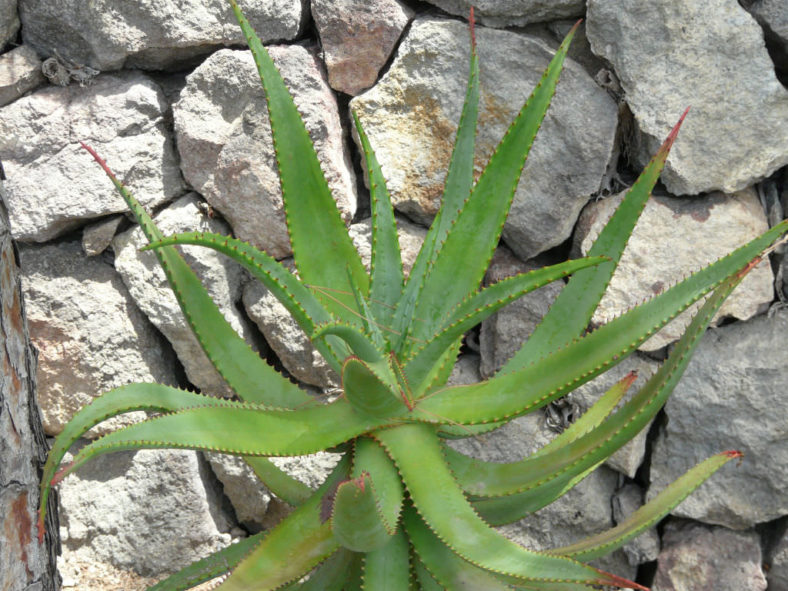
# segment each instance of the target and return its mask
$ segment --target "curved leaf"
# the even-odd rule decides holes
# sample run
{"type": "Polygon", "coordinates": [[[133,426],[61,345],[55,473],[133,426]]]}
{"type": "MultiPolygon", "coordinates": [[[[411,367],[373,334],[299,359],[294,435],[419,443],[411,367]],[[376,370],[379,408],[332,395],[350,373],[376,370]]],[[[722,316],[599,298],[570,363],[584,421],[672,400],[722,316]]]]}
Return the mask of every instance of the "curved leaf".
{"type": "Polygon", "coordinates": [[[344,585],[347,578],[347,573],[352,564],[356,559],[356,554],[341,548],[315,569],[310,575],[308,580],[293,587],[298,591],[343,591],[344,585]]]}
{"type": "Polygon", "coordinates": [[[388,543],[379,549],[368,552],[364,555],[363,576],[363,589],[371,591],[403,591],[409,589],[410,575],[409,545],[408,540],[402,530],[389,539],[388,543]]]}
{"type": "Polygon", "coordinates": [[[365,437],[356,439],[353,469],[353,477],[358,477],[365,473],[369,474],[372,480],[378,506],[385,526],[388,532],[392,534],[396,531],[404,498],[404,489],[396,467],[377,441],[365,437]]]}
{"type": "MultiPolygon", "coordinates": [[[[222,377],[238,396],[245,401],[260,403],[283,408],[291,408],[310,401],[310,397],[266,363],[231,327],[194,273],[174,247],[163,247],[155,252],[188,323],[207,356],[222,377]],[[265,389],[260,388],[261,383],[267,385],[265,389]]],[[[123,197],[149,242],[161,240],[163,236],[151,218],[117,178],[93,149],[82,143],[82,145],[105,171],[123,197]]]]}
{"type": "MultiPolygon", "coordinates": [[[[304,283],[328,287],[336,291],[336,298],[350,308],[355,310],[348,273],[364,295],[369,295],[369,278],[343,222],[324,176],[311,139],[294,102],[269,54],[234,0],[230,0],[231,4],[253,56],[264,88],[279,172],[286,218],[296,266],[304,283]]],[[[358,324],[358,318],[348,313],[347,309],[332,299],[322,298],[325,306],[334,316],[358,324]]]]}
{"type": "Polygon", "coordinates": [[[265,485],[267,489],[277,497],[292,506],[297,506],[308,500],[315,493],[310,487],[281,470],[267,458],[258,456],[243,456],[244,461],[250,466],[260,481],[265,485]]]}
{"type": "Polygon", "coordinates": [[[383,358],[382,354],[366,334],[354,325],[340,322],[332,322],[319,325],[315,328],[313,339],[316,340],[328,335],[336,336],[344,341],[355,355],[364,361],[373,363],[379,361],[383,358]]]}
{"type": "Polygon", "coordinates": [[[372,417],[387,417],[406,412],[407,408],[402,398],[398,397],[392,390],[390,386],[386,385],[367,364],[357,358],[351,357],[344,364],[342,374],[343,389],[345,396],[354,409],[365,415],[372,417]]]}
{"type": "Polygon", "coordinates": [[[439,440],[432,426],[410,424],[377,431],[373,434],[383,445],[397,466],[415,507],[429,526],[454,552],[470,562],[490,571],[515,576],[524,580],[568,582],[591,584],[608,584],[621,587],[624,583],[638,589],[644,589],[636,584],[562,557],[553,557],[526,549],[510,541],[484,523],[474,511],[454,479],[444,460],[439,440]],[[434,494],[437,489],[442,494],[434,494]]]}
{"type": "Polygon", "coordinates": [[[383,547],[390,539],[394,532],[388,530],[384,521],[373,482],[368,473],[364,472],[359,477],[340,483],[335,496],[331,519],[331,527],[335,540],[347,549],[357,552],[364,552],[373,550],[383,547]]]}

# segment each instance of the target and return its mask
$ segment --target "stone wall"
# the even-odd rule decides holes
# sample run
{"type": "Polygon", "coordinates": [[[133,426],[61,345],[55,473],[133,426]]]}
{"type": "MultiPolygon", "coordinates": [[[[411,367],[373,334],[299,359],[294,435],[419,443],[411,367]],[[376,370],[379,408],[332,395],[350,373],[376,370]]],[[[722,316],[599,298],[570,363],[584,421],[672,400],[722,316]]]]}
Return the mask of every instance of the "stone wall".
{"type": "MultiPolygon", "coordinates": [[[[290,253],[263,97],[252,61],[225,0],[0,0],[0,156],[5,170],[6,204],[19,249],[30,332],[39,353],[38,384],[46,431],[54,437],[77,409],[107,389],[135,381],[158,381],[225,395],[226,390],[191,335],[152,255],[137,251],[143,240],[112,186],[78,142],[94,146],[167,232],[201,229],[236,234],[286,261],[290,253]]],[[[782,0],[477,0],[482,95],[477,160],[481,168],[573,21],[585,17],[548,115],[529,159],[487,281],[584,252],[617,201],[686,107],[692,106],[658,187],[594,321],[603,322],[782,220],[788,203],[788,11],[782,0]]],[[[697,461],[727,448],[745,452],[741,466],[729,465],[677,508],[664,524],[600,562],[607,569],[662,590],[764,591],[788,591],[788,371],[785,260],[777,253],[747,278],[710,330],[671,401],[654,425],[559,502],[505,531],[534,548],[560,545],[615,524],[697,461]]],[[[357,110],[376,150],[397,207],[405,256],[411,260],[436,209],[464,94],[468,59],[467,0],[249,0],[240,2],[279,66],[313,136],[330,185],[362,253],[369,251],[369,204],[348,109],[357,110]]],[[[62,571],[65,589],[138,589],[201,556],[271,523],[283,508],[238,462],[188,451],[146,451],[105,456],[61,484],[62,571]]],[[[338,381],[273,297],[232,264],[206,251],[186,250],[231,323],[248,341],[312,391],[331,389],[338,381]]],[[[470,335],[454,379],[471,382],[493,374],[525,339],[561,287],[555,284],[513,304],[470,335]]],[[[489,458],[516,459],[543,443],[603,391],[614,375],[585,386],[570,399],[465,446],[489,458]]],[[[651,339],[619,373],[638,367],[643,381],[680,333],[683,317],[651,339]]],[[[314,484],[332,460],[326,456],[289,461],[286,467],[314,484]]],[[[109,422],[111,428],[138,419],[132,415],[109,422]]]]}

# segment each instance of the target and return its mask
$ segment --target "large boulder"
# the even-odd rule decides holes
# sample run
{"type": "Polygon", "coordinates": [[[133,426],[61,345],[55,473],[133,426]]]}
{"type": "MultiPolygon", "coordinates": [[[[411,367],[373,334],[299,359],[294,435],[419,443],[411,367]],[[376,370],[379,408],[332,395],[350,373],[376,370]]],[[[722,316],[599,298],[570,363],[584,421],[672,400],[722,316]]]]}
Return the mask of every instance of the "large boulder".
{"type": "Polygon", "coordinates": [[[47,87],[19,99],[0,110],[0,154],[7,178],[5,202],[8,208],[13,236],[16,240],[44,242],[95,218],[127,210],[126,205],[106,175],[79,143],[84,142],[96,150],[144,206],[155,207],[183,192],[183,186],[172,141],[167,130],[165,116],[168,106],[161,90],[150,78],[137,72],[99,76],[91,86],[47,87]]]}
{"type": "MultiPolygon", "coordinates": [[[[24,39],[41,54],[49,56],[56,54],[72,62],[103,71],[133,68],[156,70],[174,68],[223,46],[244,44],[244,39],[229,3],[223,0],[98,0],[88,3],[78,0],[19,0],[24,39]]],[[[239,4],[257,32],[265,42],[292,39],[298,35],[308,14],[305,0],[267,0],[263,2],[239,0],[239,4]]]]}
{"type": "Polygon", "coordinates": [[[634,115],[636,131],[632,153],[642,167],[648,162],[684,110],[692,106],[661,177],[671,194],[692,195],[715,190],[731,193],[751,185],[788,163],[788,92],[776,78],[773,64],[767,52],[761,28],[739,3],[728,0],[655,0],[645,3],[634,0],[588,0],[587,32],[593,51],[612,63],[623,87],[626,101],[634,115]]]}
{"type": "MultiPolygon", "coordinates": [[[[186,181],[228,220],[237,237],[250,242],[277,258],[284,258],[291,253],[272,138],[264,94],[250,51],[221,50],[210,57],[187,78],[187,84],[173,108],[177,143],[181,158],[181,167],[186,181]]],[[[345,145],[336,100],[324,77],[316,56],[302,46],[274,46],[269,50],[296,102],[310,132],[327,179],[345,219],[349,221],[356,209],[355,178],[345,145]]]]}
{"type": "Polygon", "coordinates": [[[15,100],[43,83],[44,77],[41,71],[41,62],[36,53],[32,48],[26,45],[22,45],[12,50],[0,55],[0,106],[3,106],[15,100]]]}
{"type": "Polygon", "coordinates": [[[16,36],[20,26],[20,22],[17,10],[17,0],[0,0],[0,50],[10,41],[13,41],[16,36]]]}
{"type": "MultiPolygon", "coordinates": [[[[435,18],[424,18],[414,21],[387,73],[376,86],[351,101],[351,108],[357,111],[380,161],[396,208],[422,223],[428,223],[438,209],[465,93],[470,48],[467,24],[435,18]]],[[[525,260],[566,240],[583,205],[600,187],[613,147],[617,123],[617,104],[595,83],[581,66],[568,59],[558,90],[526,164],[503,235],[507,245],[525,260]]],[[[482,168],[534,87],[554,53],[542,40],[528,35],[479,27],[476,32],[481,63],[481,101],[476,156],[477,169],[482,168]]]]}
{"type": "Polygon", "coordinates": [[[522,26],[532,23],[549,21],[566,18],[578,18],[583,15],[585,4],[584,0],[427,0],[431,3],[450,13],[464,17],[468,17],[472,5],[475,9],[475,16],[483,24],[495,27],[503,27],[522,26]]]}

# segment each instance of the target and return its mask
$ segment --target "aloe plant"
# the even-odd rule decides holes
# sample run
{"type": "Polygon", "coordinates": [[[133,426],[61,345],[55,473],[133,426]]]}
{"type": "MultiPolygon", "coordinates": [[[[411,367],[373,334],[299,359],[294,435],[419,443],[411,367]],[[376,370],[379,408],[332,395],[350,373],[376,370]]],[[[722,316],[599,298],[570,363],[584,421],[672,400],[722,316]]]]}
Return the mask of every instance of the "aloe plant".
{"type": "Polygon", "coordinates": [[[260,250],[231,237],[192,232],[166,238],[93,149],[85,147],[105,170],[134,214],[164,269],[186,317],[211,362],[235,392],[239,400],[221,400],[157,384],[131,384],[106,393],[80,411],[58,437],[46,464],[42,481],[39,534],[51,486],[95,456],[120,450],[172,447],[241,455],[272,492],[292,506],[293,511],[271,530],[252,536],[182,570],[150,589],[161,591],[186,589],[224,574],[221,591],[292,589],[403,591],[414,589],[516,589],[560,591],[603,585],[641,589],[645,587],[582,563],[619,547],[658,521],[710,475],[740,453],[725,451],[697,465],[619,526],[566,547],[536,552],[509,541],[491,526],[515,521],[556,500],[640,431],[664,405],[714,313],[769,246],[788,229],[787,221],[591,333],[585,331],[673,144],[686,111],[594,243],[589,256],[509,278],[482,289],[481,281],[498,240],[525,160],[553,96],[574,29],[568,35],[478,179],[474,181],[474,148],[479,98],[479,68],[471,19],[471,59],[467,92],[440,208],[409,276],[403,272],[395,220],[384,177],[359,119],[354,118],[367,169],[372,215],[372,262],[368,272],[353,246],[322,173],[312,142],[276,67],[236,4],[230,0],[255,60],[265,90],[297,275],[260,250]],[[212,248],[239,262],[280,300],[342,380],[342,395],[331,403],[307,394],[258,357],[230,327],[175,247],[188,244],[212,248]],[[707,299],[659,371],[624,404],[619,404],[634,379],[627,375],[568,429],[535,454],[513,463],[488,463],[454,451],[445,440],[486,432],[546,405],[617,364],[674,317],[702,298],[707,299]],[[513,300],[541,286],[572,275],[549,313],[516,355],[492,378],[477,384],[451,387],[446,384],[465,332],[513,300]],[[339,452],[342,458],[319,489],[313,491],[277,468],[268,457],[308,454],[323,450],[339,452]],[[71,463],[59,468],[67,449],[91,427],[113,415],[143,409],[161,414],[103,437],[78,451],[71,463]]]}

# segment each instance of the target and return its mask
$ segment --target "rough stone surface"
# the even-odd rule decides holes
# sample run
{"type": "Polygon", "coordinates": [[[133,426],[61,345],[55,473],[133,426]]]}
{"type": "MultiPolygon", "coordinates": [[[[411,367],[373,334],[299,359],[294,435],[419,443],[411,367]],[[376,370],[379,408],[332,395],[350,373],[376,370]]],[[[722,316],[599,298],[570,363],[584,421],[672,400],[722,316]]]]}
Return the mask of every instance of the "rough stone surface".
{"type": "Polygon", "coordinates": [[[413,11],[397,0],[312,0],[311,11],[319,33],[330,84],[334,89],[354,96],[373,85],[377,79],[378,73],[388,59],[403,30],[413,15],[413,11]]]}
{"type": "MultiPolygon", "coordinates": [[[[377,154],[397,209],[424,224],[436,214],[465,93],[469,50],[467,26],[463,23],[424,17],[414,21],[390,69],[376,86],[351,101],[351,107],[358,112],[377,154]]],[[[568,59],[558,90],[526,164],[504,232],[505,242],[524,260],[563,242],[570,234],[582,205],[598,190],[612,151],[617,122],[617,106],[604,90],[597,86],[581,66],[568,59]]],[[[481,100],[476,159],[477,171],[481,169],[537,82],[553,53],[543,41],[527,35],[478,27],[477,37],[481,63],[481,100]]]]}
{"type": "Polygon", "coordinates": [[[762,316],[745,323],[734,324],[709,331],[700,343],[683,377],[666,406],[667,425],[657,438],[652,456],[650,497],[709,455],[736,448],[745,454],[741,465],[728,464],[672,512],[677,515],[740,530],[788,514],[788,498],[784,493],[788,484],[788,450],[785,418],[788,414],[788,366],[785,354],[785,336],[788,332],[788,309],[782,309],[770,317],[762,316]]]}
{"type": "MultiPolygon", "coordinates": [[[[518,299],[491,316],[482,323],[479,340],[481,359],[481,375],[488,379],[503,366],[520,348],[546,314],[563,287],[563,281],[556,281],[518,299]]],[[[490,285],[509,277],[537,269],[542,266],[532,262],[523,263],[504,247],[499,247],[492,259],[485,278],[485,285],[490,285]]]]}
{"type": "Polygon", "coordinates": [[[686,107],[692,107],[673,148],[661,178],[671,193],[692,195],[714,190],[734,192],[751,185],[788,163],[788,92],[776,78],[774,67],[764,45],[763,32],[754,19],[738,3],[727,0],[701,0],[690,2],[659,0],[645,4],[632,0],[588,0],[587,31],[593,51],[612,63],[626,93],[626,101],[634,115],[637,129],[633,151],[641,166],[647,163],[686,107]]]}
{"type": "Polygon", "coordinates": [[[271,457],[272,464],[273,463],[288,474],[314,489],[318,488],[325,480],[342,456],[338,454],[323,452],[303,456],[281,457],[271,457]]]}
{"type": "MultiPolygon", "coordinates": [[[[246,43],[229,4],[221,0],[141,0],[133,2],[116,2],[112,0],[100,0],[87,4],[78,0],[20,0],[20,10],[24,39],[41,54],[49,56],[56,52],[70,61],[104,71],[126,68],[138,68],[155,70],[173,68],[224,45],[237,45],[246,43]]],[[[239,4],[257,32],[265,42],[293,38],[298,35],[307,14],[302,0],[267,0],[263,2],[241,0],[239,4]]]]}
{"type": "MultiPolygon", "coordinates": [[[[192,73],[174,108],[175,126],[182,171],[188,183],[205,197],[213,207],[223,214],[239,238],[249,241],[280,260],[291,253],[285,222],[278,174],[264,96],[250,51],[221,50],[210,57],[192,73]]],[[[345,145],[335,98],[324,79],[315,56],[302,46],[277,47],[269,50],[296,102],[317,147],[317,153],[339,206],[348,222],[356,208],[355,179],[345,145]]]]}
{"type": "Polygon", "coordinates": [[[159,87],[147,76],[132,72],[115,75],[100,76],[92,86],[48,87],[4,107],[0,112],[0,154],[7,178],[7,201],[14,239],[26,241],[47,241],[93,218],[126,210],[126,205],[102,170],[78,143],[83,141],[98,151],[142,204],[152,208],[182,192],[183,188],[172,143],[167,133],[164,116],[167,106],[159,87]]]}
{"type": "MultiPolygon", "coordinates": [[[[285,308],[263,285],[255,281],[248,284],[244,289],[243,300],[248,315],[256,324],[286,369],[298,380],[322,388],[332,388],[338,386],[341,381],[338,375],[329,367],[285,308]]],[[[403,220],[398,220],[399,237],[405,271],[409,271],[413,265],[427,230],[403,220]]],[[[365,266],[369,267],[371,258],[371,224],[369,219],[350,226],[350,234],[365,266]]],[[[293,259],[287,259],[283,263],[293,270],[293,259]]]]}
{"type": "MultiPolygon", "coordinates": [[[[649,201],[630,239],[614,276],[592,320],[596,324],[604,323],[645,300],[663,291],[688,275],[739,247],[768,229],[766,218],[755,190],[750,189],[731,195],[713,193],[702,197],[687,199],[654,196],[649,201]]],[[[761,264],[746,277],[715,317],[715,324],[725,316],[745,320],[765,311],[773,299],[773,274],[768,264],[761,264]]],[[[623,194],[589,204],[581,216],[576,234],[576,249],[585,255],[623,197],[623,194]]],[[[641,346],[642,350],[651,351],[659,349],[678,339],[690,321],[693,313],[702,304],[698,304],[675,320],[641,346]]]]}
{"type": "Polygon", "coordinates": [[[734,532],[722,527],[711,527],[696,523],[678,521],[667,524],[663,537],[663,548],[659,556],[656,576],[652,589],[656,591],[765,591],[767,587],[766,580],[761,569],[761,552],[758,535],[754,532],[734,532]]]}
{"type": "MultiPolygon", "coordinates": [[[[177,382],[173,370],[174,359],[169,349],[135,304],[127,289],[110,264],[98,258],[85,258],[78,241],[53,245],[20,247],[20,259],[31,340],[39,351],[37,376],[38,384],[38,400],[42,410],[46,433],[56,435],[79,409],[106,391],[133,382],[159,382],[173,385],[177,382]]],[[[141,412],[114,418],[102,424],[94,433],[105,432],[120,425],[130,424],[141,412]]]]}
{"type": "Polygon", "coordinates": [[[153,576],[173,572],[229,544],[231,540],[229,519],[222,511],[220,493],[203,483],[210,471],[196,452],[181,450],[143,450],[135,452],[122,452],[100,457],[83,466],[63,481],[59,488],[61,504],[61,535],[64,562],[103,562],[124,570],[132,570],[143,576],[153,576]]]}
{"type": "Polygon", "coordinates": [[[41,69],[41,62],[33,49],[26,45],[22,45],[12,50],[0,55],[0,107],[8,104],[43,83],[44,79],[41,69]]]}
{"type": "Polygon", "coordinates": [[[101,253],[109,247],[124,216],[119,215],[117,216],[112,216],[87,226],[83,229],[82,244],[83,251],[89,256],[95,256],[101,253]]]}
{"type": "Polygon", "coordinates": [[[781,0],[757,0],[749,8],[751,13],[764,28],[767,38],[771,39],[774,43],[779,44],[783,54],[788,53],[788,11],[781,0]]]}
{"type": "Polygon", "coordinates": [[[788,591],[788,530],[781,537],[777,544],[773,547],[769,553],[768,560],[769,568],[767,572],[767,579],[769,586],[769,591],[788,591]]]}
{"type": "MultiPolygon", "coordinates": [[[[138,306],[171,343],[192,384],[209,394],[230,394],[229,389],[205,355],[187,323],[154,253],[150,251],[139,251],[147,242],[139,228],[135,227],[115,237],[113,244],[116,256],[115,266],[138,306]]],[[[236,302],[240,300],[244,275],[241,267],[222,255],[212,250],[194,246],[182,248],[185,259],[201,278],[207,290],[233,328],[250,342],[251,338],[250,326],[236,307],[236,302]]],[[[221,220],[208,218],[198,208],[199,199],[194,193],[183,196],[153,218],[164,235],[189,231],[201,231],[228,234],[230,229],[221,220]]]]}
{"type": "Polygon", "coordinates": [[[255,533],[263,529],[263,519],[271,499],[271,495],[265,486],[259,480],[250,466],[241,457],[225,454],[207,453],[206,457],[214,473],[223,486],[224,495],[229,499],[234,509],[237,521],[250,531],[255,533]]]}
{"type": "Polygon", "coordinates": [[[19,17],[17,13],[17,0],[0,0],[0,49],[2,49],[7,43],[15,38],[20,26],[19,17]]]}
{"type": "Polygon", "coordinates": [[[505,27],[520,26],[536,22],[541,22],[573,17],[581,17],[584,12],[584,0],[434,0],[427,0],[431,3],[453,14],[467,18],[472,5],[475,9],[475,16],[481,23],[491,26],[505,27]]]}
{"type": "MultiPolygon", "coordinates": [[[[613,526],[611,502],[618,478],[616,473],[602,466],[558,500],[521,521],[501,528],[502,533],[521,544],[532,549],[543,549],[565,545],[613,526]]],[[[451,446],[461,452],[489,461],[518,461],[548,442],[555,434],[546,427],[540,413],[533,413],[516,419],[505,426],[493,432],[477,437],[451,441],[451,446]]],[[[635,575],[635,568],[630,566],[624,553],[619,550],[593,563],[598,566],[616,574],[630,578],[635,575]]]]}
{"type": "MultiPolygon", "coordinates": [[[[656,560],[660,550],[660,538],[654,526],[629,542],[622,548],[630,564],[634,566],[656,560]]],[[[628,483],[615,493],[612,502],[614,523],[620,524],[644,504],[644,492],[636,483],[628,483]]]]}
{"type": "MultiPolygon", "coordinates": [[[[636,353],[603,374],[573,391],[571,395],[572,402],[578,405],[584,411],[591,407],[609,388],[631,371],[637,372],[638,376],[625,396],[624,401],[630,399],[658,369],[659,364],[647,358],[636,353]]],[[[647,437],[651,422],[643,430],[606,460],[606,465],[633,479],[645,456],[647,437]]]]}

